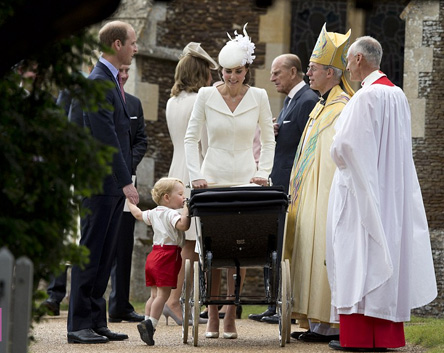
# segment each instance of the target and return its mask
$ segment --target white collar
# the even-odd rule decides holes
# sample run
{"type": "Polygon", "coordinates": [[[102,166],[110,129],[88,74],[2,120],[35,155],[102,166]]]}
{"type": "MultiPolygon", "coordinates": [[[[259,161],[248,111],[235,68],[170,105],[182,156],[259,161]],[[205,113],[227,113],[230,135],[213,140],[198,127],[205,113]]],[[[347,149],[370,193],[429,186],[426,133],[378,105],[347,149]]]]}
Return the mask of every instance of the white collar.
{"type": "Polygon", "coordinates": [[[371,85],[372,84],[376,81],[382,77],[387,76],[383,72],[379,70],[375,70],[365,78],[364,79],[361,83],[361,85],[362,87],[371,85]]]}
{"type": "Polygon", "coordinates": [[[113,76],[116,80],[118,83],[117,77],[117,73],[118,75],[119,71],[117,68],[115,68],[113,64],[112,64],[107,60],[101,56],[99,59],[99,61],[103,63],[109,69],[113,75],[113,76]]]}
{"type": "Polygon", "coordinates": [[[296,94],[296,93],[306,85],[305,81],[301,81],[301,82],[294,86],[289,93],[288,96],[291,100],[296,94]]]}

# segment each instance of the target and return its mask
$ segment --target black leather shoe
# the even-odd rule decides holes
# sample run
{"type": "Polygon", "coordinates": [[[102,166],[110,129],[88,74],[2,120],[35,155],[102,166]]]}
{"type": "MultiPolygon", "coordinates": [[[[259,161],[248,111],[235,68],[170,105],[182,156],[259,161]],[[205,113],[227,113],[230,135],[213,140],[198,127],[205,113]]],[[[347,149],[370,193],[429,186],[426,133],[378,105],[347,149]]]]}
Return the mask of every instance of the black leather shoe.
{"type": "MultiPolygon", "coordinates": [[[[208,310],[207,309],[203,310],[200,314],[200,318],[207,319],[208,319],[208,310]]],[[[225,312],[219,312],[219,318],[222,319],[225,317],[225,312]]],[[[220,305],[218,306],[218,310],[219,310],[224,306],[220,305]]],[[[237,311],[236,312],[237,314],[237,311]]]]}
{"type": "Polygon", "coordinates": [[[271,324],[279,324],[279,318],[277,314],[275,314],[271,316],[265,316],[259,321],[262,322],[263,322],[271,324]]]}
{"type": "Polygon", "coordinates": [[[329,342],[329,347],[333,349],[342,351],[359,352],[386,352],[388,348],[359,348],[347,347],[343,347],[341,346],[339,341],[337,340],[333,340],[329,342]]]}
{"type": "Polygon", "coordinates": [[[258,314],[250,314],[248,317],[249,319],[257,321],[262,321],[260,320],[264,317],[272,316],[276,314],[275,310],[272,310],[268,309],[262,313],[258,314]]]}
{"type": "MultiPolygon", "coordinates": [[[[208,312],[209,311],[205,310],[200,313],[200,318],[204,319],[208,319],[208,312]]],[[[219,315],[219,319],[224,319],[225,315],[225,312],[219,312],[218,315],[219,315]]]]}
{"type": "Polygon", "coordinates": [[[152,323],[150,319],[140,322],[137,326],[141,339],[149,346],[153,346],[155,343],[153,337],[155,330],[152,325],[152,323]]]}
{"type": "Polygon", "coordinates": [[[308,331],[299,335],[298,340],[300,340],[306,342],[327,343],[328,343],[333,340],[339,340],[339,335],[323,335],[315,333],[315,332],[308,331]]]}
{"type": "Polygon", "coordinates": [[[140,322],[144,320],[144,316],[142,315],[137,314],[134,310],[133,312],[118,316],[113,316],[109,315],[109,319],[108,317],[109,322],[119,322],[123,321],[134,322],[140,322]]]}
{"type": "Polygon", "coordinates": [[[309,331],[293,331],[295,332],[291,332],[290,335],[292,338],[297,340],[297,338],[298,340],[300,336],[305,333],[309,331]]]}
{"type": "Polygon", "coordinates": [[[129,338],[127,334],[125,334],[113,332],[107,327],[105,326],[106,327],[102,327],[94,329],[95,332],[99,335],[107,337],[110,341],[121,341],[129,338]]]}
{"type": "Polygon", "coordinates": [[[236,308],[236,319],[241,319],[243,310],[242,305],[238,305],[236,308]]]}
{"type": "Polygon", "coordinates": [[[91,329],[83,329],[83,330],[68,332],[67,336],[68,342],[69,343],[95,344],[96,343],[106,343],[110,340],[106,337],[98,334],[91,329]]]}
{"type": "Polygon", "coordinates": [[[42,306],[46,308],[48,314],[54,316],[59,316],[60,314],[60,304],[54,300],[50,298],[42,302],[41,305],[42,306]]]}

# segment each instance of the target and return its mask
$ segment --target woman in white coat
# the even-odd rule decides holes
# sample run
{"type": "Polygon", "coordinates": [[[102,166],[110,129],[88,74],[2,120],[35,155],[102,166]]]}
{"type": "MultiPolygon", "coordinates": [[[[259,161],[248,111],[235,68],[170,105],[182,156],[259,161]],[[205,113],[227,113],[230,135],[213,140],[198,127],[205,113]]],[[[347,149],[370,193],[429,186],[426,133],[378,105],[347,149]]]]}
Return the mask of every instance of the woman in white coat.
{"type": "MultiPolygon", "coordinates": [[[[174,149],[173,156],[168,176],[181,179],[185,184],[189,184],[189,175],[185,160],[184,143],[184,138],[198,90],[202,87],[211,85],[212,79],[211,70],[216,70],[218,65],[206,52],[201,46],[200,43],[190,42],[184,49],[175,71],[175,83],[171,90],[171,97],[168,101],[166,107],[166,117],[168,128],[174,149]]],[[[189,230],[185,232],[186,241],[181,253],[182,259],[182,268],[178,275],[177,288],[172,290],[169,298],[164,307],[163,313],[167,321],[170,316],[178,325],[182,325],[182,309],[179,301],[184,279],[184,264],[186,260],[197,261],[199,256],[195,253],[196,233],[195,220],[192,220],[189,230]]],[[[202,128],[201,140],[199,142],[199,159],[202,160],[206,150],[207,141],[205,128],[202,128]]],[[[190,197],[190,189],[186,188],[186,197],[190,197]]],[[[207,321],[201,318],[199,323],[204,323],[207,321]]]]}
{"type": "MultiPolygon", "coordinates": [[[[187,163],[193,188],[205,188],[209,185],[240,185],[250,183],[261,185],[267,185],[273,163],[275,143],[272,121],[272,115],[266,90],[248,86],[248,82],[250,77],[249,66],[253,61],[254,46],[247,34],[244,26],[244,35],[240,35],[235,32],[235,38],[230,40],[222,49],[219,55],[220,72],[222,83],[211,87],[200,88],[192,113],[185,137],[185,150],[187,163]],[[202,165],[200,164],[199,143],[203,126],[207,126],[208,140],[208,148],[202,165]],[[261,130],[261,152],[258,166],[256,166],[253,149],[253,142],[258,123],[261,130]]],[[[209,317],[206,334],[207,338],[219,338],[219,318],[217,305],[210,305],[208,309],[209,317]]],[[[229,305],[224,318],[224,338],[238,338],[235,323],[235,305],[229,305]]],[[[212,294],[218,293],[220,270],[213,271],[212,294]]],[[[229,295],[234,294],[234,285],[228,284],[228,289],[232,291],[229,295]]],[[[228,280],[233,281],[232,276],[228,275],[228,280]]]]}

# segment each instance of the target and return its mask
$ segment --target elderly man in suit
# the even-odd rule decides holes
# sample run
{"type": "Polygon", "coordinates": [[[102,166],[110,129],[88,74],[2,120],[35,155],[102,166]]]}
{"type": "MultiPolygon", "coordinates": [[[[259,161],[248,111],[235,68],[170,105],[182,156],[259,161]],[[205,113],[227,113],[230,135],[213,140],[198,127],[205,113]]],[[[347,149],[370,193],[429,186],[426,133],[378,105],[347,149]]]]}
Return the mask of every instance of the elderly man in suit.
{"type": "MultiPolygon", "coordinates": [[[[318,101],[318,96],[303,80],[304,76],[300,59],[297,55],[291,54],[284,54],[275,58],[271,67],[271,75],[270,79],[275,85],[277,91],[286,95],[283,108],[274,124],[274,128],[276,137],[276,145],[273,168],[270,175],[273,185],[279,185],[284,187],[284,191],[288,193],[290,175],[299,141],[304,129],[310,113],[318,101]]],[[[273,304],[264,312],[260,314],[250,314],[249,318],[253,320],[270,323],[278,323],[278,318],[276,314],[276,308],[273,304]]],[[[279,223],[278,247],[279,251],[278,257],[280,262],[282,252],[283,234],[285,220],[283,216],[279,223]]],[[[265,276],[268,276],[266,269],[265,276]]]]}
{"type": "MultiPolygon", "coordinates": [[[[110,322],[119,322],[123,321],[136,322],[144,321],[144,316],[137,314],[129,300],[131,272],[132,256],[134,241],[134,235],[135,219],[127,207],[123,213],[118,233],[118,240],[116,254],[111,273],[112,290],[109,297],[109,306],[108,310],[110,322]]],[[[147,137],[145,131],[145,124],[143,111],[141,101],[136,97],[124,91],[127,109],[130,114],[131,126],[132,168],[132,176],[135,181],[136,175],[136,168],[144,156],[147,148],[147,137]]],[[[123,87],[129,78],[130,65],[122,65],[119,70],[119,74],[122,82],[123,87]]]]}
{"type": "Polygon", "coordinates": [[[119,82],[118,70],[123,65],[131,65],[132,57],[137,53],[136,34],[132,26],[127,23],[119,21],[113,21],[104,25],[99,32],[99,42],[112,50],[103,54],[88,78],[92,80],[112,82],[112,87],[106,91],[106,101],[100,104],[98,111],[84,111],[85,126],[89,128],[92,135],[100,141],[116,149],[112,163],[112,173],[104,179],[102,193],[85,199],[81,206],[89,210],[81,221],[81,235],[80,244],[86,246],[90,251],[90,262],[82,269],[76,265],[72,270],[72,283],[68,316],[67,337],[69,343],[105,343],[111,340],[127,340],[127,335],[110,331],[107,326],[105,292],[110,275],[111,267],[115,256],[117,240],[117,233],[126,197],[136,205],[139,201],[139,196],[131,178],[132,166],[131,134],[130,117],[119,82]]]}

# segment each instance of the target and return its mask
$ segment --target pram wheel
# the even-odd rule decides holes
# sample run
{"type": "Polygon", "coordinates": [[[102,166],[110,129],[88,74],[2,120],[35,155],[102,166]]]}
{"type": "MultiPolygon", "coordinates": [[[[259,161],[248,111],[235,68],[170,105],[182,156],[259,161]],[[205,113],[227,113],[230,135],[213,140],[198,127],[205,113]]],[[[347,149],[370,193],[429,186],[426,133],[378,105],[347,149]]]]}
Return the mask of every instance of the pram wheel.
{"type": "Polygon", "coordinates": [[[194,265],[194,278],[193,301],[192,305],[193,311],[193,325],[192,329],[193,345],[196,346],[198,345],[198,333],[199,325],[200,309],[199,292],[200,294],[199,281],[199,262],[195,260],[194,265]]]}
{"type": "Polygon", "coordinates": [[[292,297],[291,281],[289,260],[287,258],[285,261],[286,268],[287,282],[287,329],[287,336],[286,343],[290,343],[291,337],[291,315],[293,302],[292,297]]]}
{"type": "Polygon", "coordinates": [[[183,343],[187,343],[188,337],[189,326],[190,312],[191,286],[191,264],[188,258],[185,263],[185,276],[183,285],[182,290],[181,300],[182,308],[182,333],[183,343]]]}
{"type": "Polygon", "coordinates": [[[280,282],[278,303],[277,308],[278,308],[279,324],[279,334],[280,346],[284,347],[288,339],[288,333],[290,330],[291,316],[290,312],[291,296],[289,268],[286,261],[282,261],[280,268],[280,282]]]}

